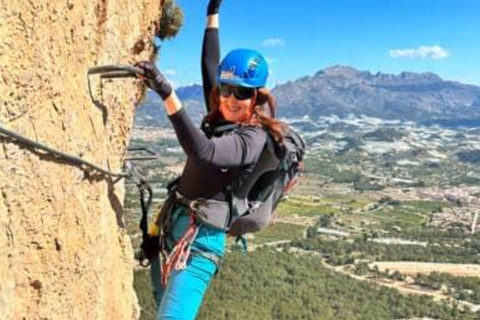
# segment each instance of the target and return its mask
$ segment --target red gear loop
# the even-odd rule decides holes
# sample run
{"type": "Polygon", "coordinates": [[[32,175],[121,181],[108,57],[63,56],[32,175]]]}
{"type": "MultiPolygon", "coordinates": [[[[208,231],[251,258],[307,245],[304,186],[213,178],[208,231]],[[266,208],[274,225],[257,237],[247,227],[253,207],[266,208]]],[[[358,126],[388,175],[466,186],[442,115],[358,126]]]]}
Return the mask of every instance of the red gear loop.
{"type": "Polygon", "coordinates": [[[162,286],[165,288],[172,270],[182,270],[186,268],[186,265],[191,252],[191,246],[196,237],[198,233],[198,227],[196,223],[195,213],[191,209],[189,212],[189,224],[184,234],[175,245],[171,252],[170,252],[162,262],[161,269],[162,286]]]}

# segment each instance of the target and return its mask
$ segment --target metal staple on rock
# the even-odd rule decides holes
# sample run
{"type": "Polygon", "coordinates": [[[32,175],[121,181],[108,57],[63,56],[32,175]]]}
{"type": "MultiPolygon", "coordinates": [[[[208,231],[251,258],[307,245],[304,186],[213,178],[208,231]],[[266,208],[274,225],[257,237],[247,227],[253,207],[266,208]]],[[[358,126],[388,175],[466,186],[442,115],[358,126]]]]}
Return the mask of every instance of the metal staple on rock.
{"type": "MultiPolygon", "coordinates": [[[[127,172],[115,173],[109,171],[101,168],[78,157],[70,155],[47,146],[20,135],[12,131],[7,129],[0,124],[0,134],[8,137],[22,144],[32,148],[41,150],[51,155],[69,162],[81,167],[84,166],[99,172],[106,176],[118,178],[132,178],[132,170],[127,170],[127,172]]],[[[144,76],[144,71],[140,68],[124,65],[107,65],[105,66],[97,66],[89,69],[87,75],[101,74],[101,78],[115,78],[136,77],[136,75],[144,76]]],[[[88,77],[88,84],[89,92],[93,100],[94,100],[91,90],[90,80],[88,77]]]]}
{"type": "MultiPolygon", "coordinates": [[[[0,122],[0,137],[5,136],[10,138],[15,142],[19,143],[31,148],[44,151],[48,154],[76,165],[85,170],[85,167],[98,172],[105,176],[121,179],[122,178],[131,179],[138,187],[140,194],[140,199],[142,211],[142,219],[140,227],[147,229],[147,215],[153,199],[153,191],[151,187],[145,179],[134,167],[129,161],[134,161],[153,160],[158,159],[158,155],[153,151],[147,148],[130,148],[131,151],[147,151],[151,156],[135,157],[129,158],[125,165],[125,172],[116,173],[103,169],[78,157],[67,154],[25,137],[12,131],[7,129],[0,122]]],[[[106,65],[104,66],[98,66],[90,68],[87,73],[89,93],[94,103],[97,101],[93,98],[89,75],[100,74],[101,79],[127,78],[132,77],[144,76],[144,70],[140,68],[126,65],[106,65]]]]}
{"type": "Polygon", "coordinates": [[[143,69],[137,67],[126,65],[105,65],[101,66],[97,66],[89,68],[87,74],[87,82],[89,94],[91,98],[94,103],[98,103],[98,100],[94,97],[90,80],[90,76],[95,75],[100,75],[100,80],[106,79],[129,78],[136,78],[139,76],[141,77],[145,75],[145,73],[143,69]]]}
{"type": "Polygon", "coordinates": [[[133,173],[129,172],[114,173],[107,170],[103,169],[80,158],[75,156],[69,155],[60,151],[54,149],[25,137],[7,129],[0,125],[0,134],[11,138],[22,144],[32,148],[41,150],[51,155],[56,157],[67,161],[80,166],[84,166],[99,172],[107,176],[118,178],[130,178],[133,173]]]}

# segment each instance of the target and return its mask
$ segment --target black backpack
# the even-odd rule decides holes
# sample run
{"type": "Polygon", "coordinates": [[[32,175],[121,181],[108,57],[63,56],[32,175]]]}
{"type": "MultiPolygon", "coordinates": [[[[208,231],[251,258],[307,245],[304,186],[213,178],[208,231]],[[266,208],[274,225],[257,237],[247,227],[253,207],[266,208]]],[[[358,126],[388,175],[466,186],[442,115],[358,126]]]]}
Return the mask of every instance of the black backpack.
{"type": "Polygon", "coordinates": [[[300,175],[303,171],[303,159],[306,149],[306,144],[299,134],[291,128],[289,128],[282,144],[277,143],[273,137],[268,135],[267,142],[257,163],[251,172],[236,179],[227,194],[230,194],[231,211],[232,213],[229,234],[235,236],[258,231],[268,226],[273,213],[284,195],[290,191],[296,184],[300,175]]]}

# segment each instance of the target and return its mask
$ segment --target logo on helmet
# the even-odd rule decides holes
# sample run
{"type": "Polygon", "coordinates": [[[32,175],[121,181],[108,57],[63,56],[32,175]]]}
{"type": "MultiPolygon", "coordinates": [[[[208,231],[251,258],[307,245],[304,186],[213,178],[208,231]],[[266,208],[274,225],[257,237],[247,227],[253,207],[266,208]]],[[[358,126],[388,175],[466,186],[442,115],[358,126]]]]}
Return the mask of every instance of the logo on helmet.
{"type": "Polygon", "coordinates": [[[235,73],[236,68],[234,67],[233,67],[229,69],[231,70],[222,70],[220,73],[220,78],[221,80],[225,80],[238,79],[239,78],[235,73]]]}
{"type": "Polygon", "coordinates": [[[255,77],[256,71],[256,70],[261,63],[262,61],[262,57],[260,56],[256,56],[250,61],[249,66],[247,73],[249,77],[255,77]]]}

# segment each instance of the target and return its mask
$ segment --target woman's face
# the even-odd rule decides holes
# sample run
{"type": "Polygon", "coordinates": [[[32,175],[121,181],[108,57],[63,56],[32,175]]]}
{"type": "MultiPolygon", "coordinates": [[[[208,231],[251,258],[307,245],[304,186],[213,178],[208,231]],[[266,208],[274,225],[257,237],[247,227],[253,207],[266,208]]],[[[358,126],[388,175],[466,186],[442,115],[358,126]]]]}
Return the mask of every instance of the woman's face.
{"type": "Polygon", "coordinates": [[[248,120],[250,118],[252,111],[252,104],[254,97],[254,89],[251,90],[253,95],[249,98],[245,99],[238,99],[234,93],[227,90],[221,88],[220,101],[220,111],[224,119],[230,122],[240,122],[248,120]]]}

